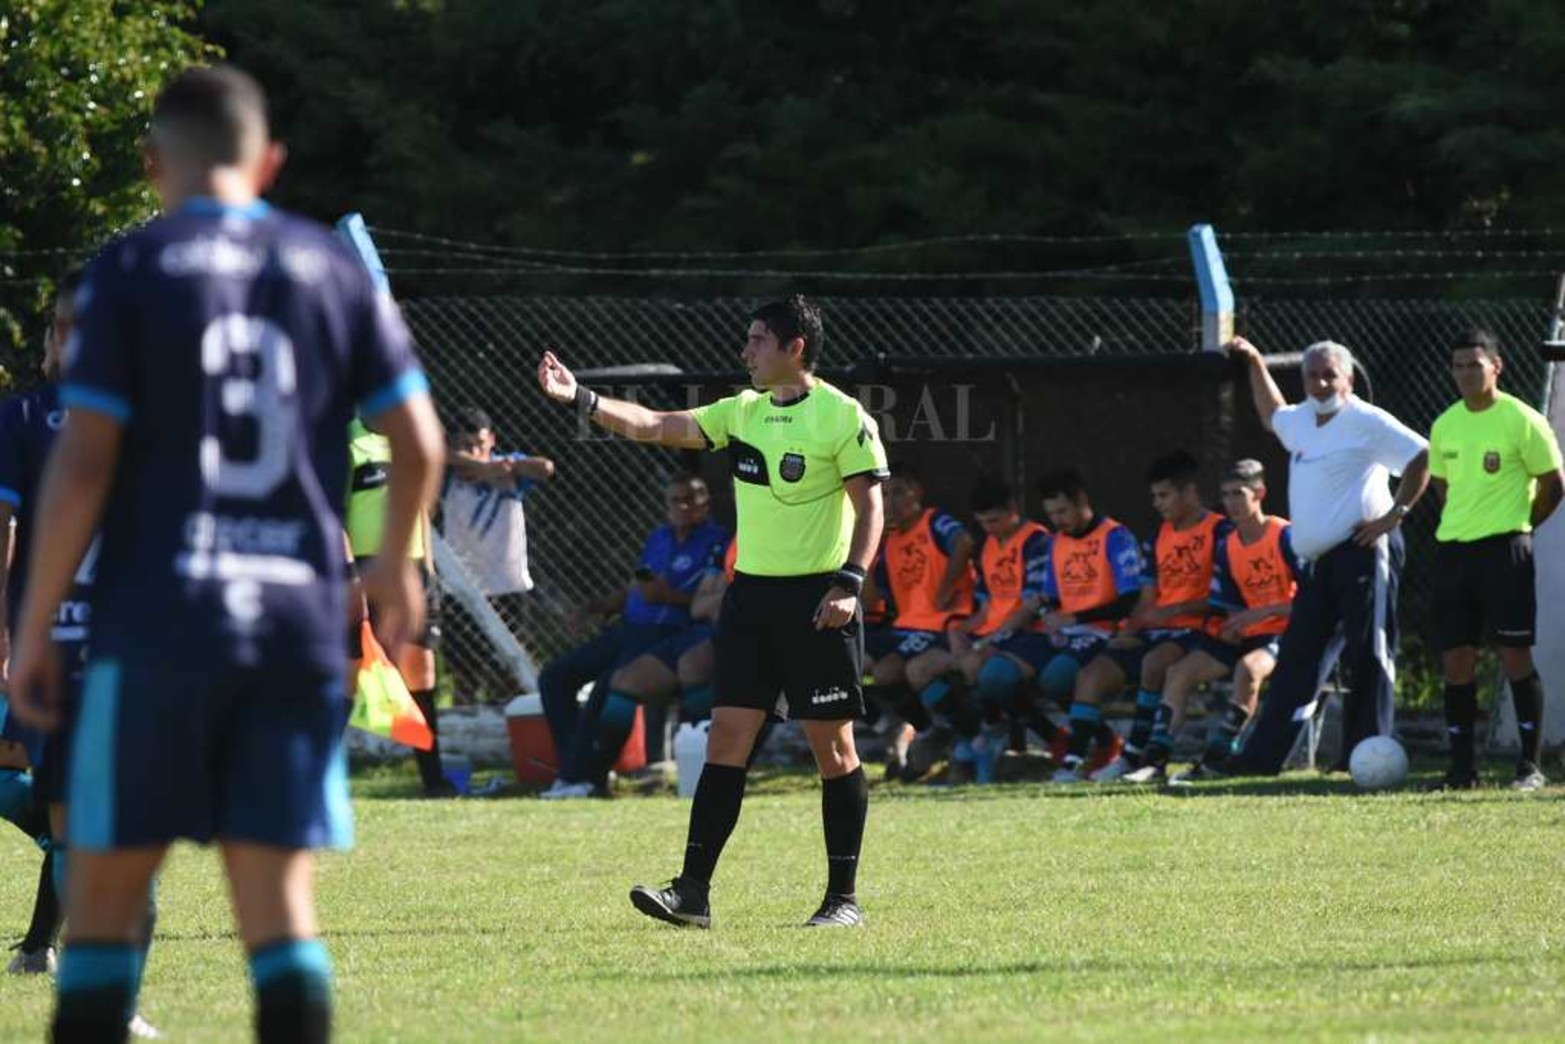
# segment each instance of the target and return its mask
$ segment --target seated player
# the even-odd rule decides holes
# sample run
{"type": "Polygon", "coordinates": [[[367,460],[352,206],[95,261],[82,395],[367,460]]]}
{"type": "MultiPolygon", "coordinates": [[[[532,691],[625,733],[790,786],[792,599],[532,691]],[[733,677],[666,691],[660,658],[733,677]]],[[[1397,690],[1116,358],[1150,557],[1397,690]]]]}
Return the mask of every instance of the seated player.
{"type": "MultiPolygon", "coordinates": [[[[1042,599],[1042,578],[1050,541],[1048,528],[1023,517],[1010,484],[998,479],[985,479],[976,487],[971,500],[972,511],[985,536],[979,552],[974,614],[953,624],[946,633],[951,647],[929,649],[907,663],[908,682],[919,691],[920,700],[931,716],[934,725],[910,748],[908,776],[917,778],[942,754],[954,736],[970,744],[979,738],[981,720],[994,725],[1003,721],[1002,708],[990,706],[987,719],[982,718],[969,695],[985,662],[994,654],[994,642],[1016,631],[1038,630],[1037,611],[1042,599]]],[[[977,783],[991,783],[997,757],[973,757],[977,783]]],[[[1043,716],[1045,741],[1051,739],[1056,728],[1043,716]]],[[[989,744],[998,755],[1000,744],[989,744]]]]}
{"type": "MultiPolygon", "coordinates": [[[[1023,709],[1035,729],[1048,730],[1046,717],[1025,690],[1035,678],[1046,703],[1065,703],[1072,694],[1080,667],[1098,655],[1118,626],[1135,608],[1143,582],[1143,558],[1134,535],[1117,520],[1096,514],[1083,478],[1071,469],[1046,475],[1040,484],[1045,512],[1054,531],[1042,569],[1039,630],[1016,631],[988,642],[995,652],[979,668],[976,693],[981,708],[1023,709]]],[[[1087,751],[1096,737],[1104,763],[1118,752],[1118,736],[1103,724],[1095,706],[1072,715],[1072,743],[1087,751]]],[[[975,748],[978,756],[992,756],[997,744],[1004,744],[1007,729],[987,730],[975,748]]]]}
{"type": "Polygon", "coordinates": [[[725,546],[714,546],[713,552],[719,556],[701,577],[690,606],[691,626],[656,644],[610,675],[610,692],[599,723],[600,749],[611,754],[621,749],[633,730],[636,707],[645,704],[665,704],[679,695],[681,722],[694,722],[709,718],[712,705],[711,681],[714,663],[712,644],[715,621],[724,596],[732,580],[737,553],[737,542],[729,539],[725,546]]]}
{"type": "Polygon", "coordinates": [[[930,649],[946,647],[946,628],[971,613],[973,582],[971,563],[974,542],[958,519],[923,503],[923,483],[912,468],[894,469],[886,488],[887,526],[882,545],[879,584],[897,608],[890,633],[866,646],[876,701],[905,720],[888,756],[887,778],[898,778],[903,770],[907,748],[916,726],[928,726],[928,716],[908,686],[906,663],[930,649]]]}
{"type": "Polygon", "coordinates": [[[696,475],[674,477],[667,486],[668,522],[650,533],[631,583],[586,606],[585,614],[607,617],[617,613],[619,618],[587,641],[550,662],[539,675],[539,690],[559,761],[556,783],[541,795],[549,799],[588,797],[604,791],[614,755],[598,746],[601,717],[610,694],[608,683],[613,670],[628,664],[655,645],[684,631],[690,624],[689,608],[708,565],[729,541],[729,532],[709,519],[710,496],[705,482],[696,475]],[[588,683],[595,683],[585,708],[578,704],[577,693],[588,683]]]}
{"type": "Polygon", "coordinates": [[[1163,521],[1153,542],[1145,550],[1146,578],[1137,607],[1103,651],[1086,666],[1077,679],[1071,713],[1071,748],[1054,781],[1064,783],[1081,782],[1091,727],[1102,727],[1101,704],[1130,684],[1139,682],[1134,721],[1119,757],[1090,775],[1095,782],[1115,781],[1140,768],[1142,755],[1149,740],[1165,738],[1154,729],[1166,670],[1198,644],[1211,614],[1208,603],[1216,546],[1231,526],[1224,517],[1203,507],[1198,484],[1199,464],[1188,452],[1177,451],[1155,460],[1147,474],[1153,505],[1163,521]]]}
{"type": "MultiPolygon", "coordinates": [[[[1232,697],[1218,726],[1209,729],[1204,753],[1195,766],[1169,780],[1174,786],[1222,776],[1219,766],[1231,755],[1240,732],[1254,713],[1262,684],[1275,667],[1278,641],[1287,624],[1299,575],[1299,562],[1292,549],[1290,522],[1264,513],[1262,508],[1266,492],[1264,468],[1259,461],[1246,459],[1226,469],[1220,482],[1223,507],[1234,527],[1218,545],[1212,581],[1212,605],[1228,614],[1220,629],[1166,672],[1158,733],[1176,736],[1190,695],[1202,686],[1232,675],[1232,697]]],[[[1143,770],[1167,763],[1171,745],[1156,739],[1147,748],[1143,770]]]]}

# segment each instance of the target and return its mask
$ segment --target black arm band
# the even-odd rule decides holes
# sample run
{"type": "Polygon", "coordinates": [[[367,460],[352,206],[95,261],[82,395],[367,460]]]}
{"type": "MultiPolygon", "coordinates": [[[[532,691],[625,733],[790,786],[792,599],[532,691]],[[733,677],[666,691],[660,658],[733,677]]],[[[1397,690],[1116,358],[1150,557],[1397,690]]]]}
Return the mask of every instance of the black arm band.
{"type": "Polygon", "coordinates": [[[854,563],[846,563],[833,575],[833,585],[849,591],[857,598],[862,592],[865,576],[865,571],[854,563]]]}
{"type": "Polygon", "coordinates": [[[583,410],[586,416],[591,417],[597,412],[600,397],[594,392],[583,385],[578,384],[573,401],[574,406],[579,410],[583,410]]]}

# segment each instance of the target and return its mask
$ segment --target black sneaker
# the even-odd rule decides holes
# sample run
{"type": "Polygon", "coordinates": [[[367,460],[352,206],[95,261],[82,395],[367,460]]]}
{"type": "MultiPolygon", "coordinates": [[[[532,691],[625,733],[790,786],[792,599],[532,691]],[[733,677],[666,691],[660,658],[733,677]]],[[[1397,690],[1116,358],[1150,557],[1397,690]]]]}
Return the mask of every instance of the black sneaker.
{"type": "Polygon", "coordinates": [[[854,897],[827,893],[819,909],[806,923],[805,927],[840,927],[847,928],[863,926],[864,921],[863,914],[854,897]]]}
{"type": "Polygon", "coordinates": [[[1531,762],[1524,761],[1518,764],[1515,778],[1508,789],[1521,792],[1530,792],[1539,790],[1548,785],[1548,781],[1537,765],[1531,762]]]}
{"type": "Polygon", "coordinates": [[[1460,768],[1452,765],[1446,772],[1443,777],[1428,788],[1430,792],[1444,792],[1461,791],[1477,789],[1480,785],[1480,779],[1475,770],[1468,768],[1460,768]]]}
{"type": "Polygon", "coordinates": [[[917,736],[909,747],[905,763],[899,781],[906,783],[914,782],[928,774],[935,763],[948,757],[956,736],[954,729],[947,725],[937,724],[917,736]]]}
{"type": "Polygon", "coordinates": [[[681,879],[676,878],[660,891],[641,885],[634,886],[630,892],[630,900],[637,910],[648,916],[675,925],[710,929],[710,905],[706,894],[682,885],[681,879]]]}

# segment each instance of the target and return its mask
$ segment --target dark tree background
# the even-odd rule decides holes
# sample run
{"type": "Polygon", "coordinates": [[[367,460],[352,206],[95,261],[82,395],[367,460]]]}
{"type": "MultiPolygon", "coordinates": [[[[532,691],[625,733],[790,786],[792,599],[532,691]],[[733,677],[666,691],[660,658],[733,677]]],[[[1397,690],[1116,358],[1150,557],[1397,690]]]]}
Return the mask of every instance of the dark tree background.
{"type": "MultiPolygon", "coordinates": [[[[1097,234],[1177,230],[1206,219],[1223,231],[1546,228],[1564,219],[1565,8],[1555,0],[1277,0],[1197,0],[1159,5],[1133,0],[974,0],[959,4],[840,0],[210,0],[200,12],[169,1],[86,5],[64,0],[15,0],[0,21],[0,251],[0,323],[12,352],[60,259],[17,250],[84,246],[148,212],[136,179],[135,144],[156,82],[210,45],[262,77],[292,158],[274,198],[325,220],[359,209],[380,225],[496,244],[596,250],[733,250],[853,247],[956,233],[1097,234]]],[[[877,269],[1059,268],[1064,247],[989,244],[875,256],[877,269]]],[[[1092,292],[1100,287],[1042,282],[970,285],[966,292],[1092,292]]],[[[1135,259],[1136,246],[1075,247],[1069,265],[1135,259]]],[[[669,290],[639,279],[616,290],[669,290]]]]}

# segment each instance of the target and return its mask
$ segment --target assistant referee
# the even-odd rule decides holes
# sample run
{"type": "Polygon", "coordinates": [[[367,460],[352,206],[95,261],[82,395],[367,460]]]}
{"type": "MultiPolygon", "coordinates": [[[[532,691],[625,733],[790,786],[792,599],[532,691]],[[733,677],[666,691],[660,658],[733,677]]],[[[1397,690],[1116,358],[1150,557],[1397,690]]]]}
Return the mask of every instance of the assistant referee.
{"type": "Polygon", "coordinates": [[[1561,450],[1550,424],[1538,411],[1496,387],[1503,363],[1497,339],[1489,330],[1471,329],[1452,345],[1450,365],[1461,398],[1437,419],[1430,434],[1430,472],[1443,507],[1437,537],[1434,600],[1435,627],[1445,678],[1444,703],[1453,760],[1440,786],[1444,789],[1470,789],[1479,783],[1474,757],[1477,647],[1487,627],[1508,680],[1517,719],[1521,752],[1512,788],[1525,791],[1540,789],[1547,781],[1540,770],[1544,695],[1531,653],[1535,640],[1536,598],[1531,531],[1553,513],[1562,498],[1561,450]]]}
{"type": "Polygon", "coordinates": [[[682,873],[661,890],[637,885],[629,895],[638,911],[677,925],[710,927],[709,883],[722,850],[738,819],[746,782],[746,765],[758,733],[781,693],[791,716],[800,719],[822,777],[822,812],[829,874],[825,899],[807,925],[851,927],[863,923],[856,897],[856,875],[868,803],[868,788],[854,745],[852,722],[862,714],[863,625],[859,594],[884,525],[880,484],[889,474],[877,427],[858,401],[813,375],[825,338],[819,309],[803,296],[794,295],[753,312],[741,356],[754,388],[691,411],[657,412],[633,403],[601,397],[581,386],[551,351],[544,354],[538,369],[539,385],[551,399],[572,403],[600,426],[634,440],[681,448],[729,449],[737,510],[736,576],[722,603],[715,638],[714,701],[706,763],[695,794],[682,873]]]}

